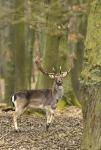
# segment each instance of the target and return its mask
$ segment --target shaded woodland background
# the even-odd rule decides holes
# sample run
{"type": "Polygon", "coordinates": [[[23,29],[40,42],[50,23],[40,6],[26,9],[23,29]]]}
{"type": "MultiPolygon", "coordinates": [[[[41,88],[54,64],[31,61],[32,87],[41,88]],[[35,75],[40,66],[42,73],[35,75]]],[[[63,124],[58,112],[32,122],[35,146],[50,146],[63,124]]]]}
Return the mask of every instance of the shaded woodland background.
{"type": "Polygon", "coordinates": [[[76,57],[75,58],[75,63],[70,75],[65,78],[64,83],[64,88],[65,92],[63,98],[64,101],[69,105],[76,105],[82,107],[83,114],[84,118],[84,132],[82,146],[82,150],[101,150],[101,0],[95,0],[53,0],[0,0],[0,101],[10,104],[11,95],[16,91],[25,89],[40,88],[50,88],[52,84],[52,81],[38,72],[34,62],[35,56],[40,56],[42,59],[42,63],[45,69],[51,72],[53,67],[59,72],[59,66],[61,65],[63,72],[71,68],[72,56],[76,57]]]}
{"type": "Polygon", "coordinates": [[[83,55],[84,49],[84,41],[86,33],[87,21],[87,13],[88,7],[86,1],[57,1],[59,0],[53,1],[27,0],[20,1],[17,0],[13,1],[1,0],[0,31],[0,72],[3,84],[4,87],[1,86],[2,91],[1,94],[1,99],[5,99],[6,102],[9,103],[11,95],[16,91],[24,89],[29,89],[34,87],[37,88],[46,88],[51,87],[52,81],[49,80],[49,78],[45,77],[41,74],[37,73],[36,67],[34,63],[34,58],[37,56],[41,57],[44,68],[50,72],[52,72],[53,66],[58,72],[61,65],[63,71],[68,70],[71,66],[70,58],[72,53],[77,56],[77,64],[75,64],[75,73],[71,73],[71,80],[70,75],[65,79],[64,83],[65,95],[64,95],[69,104],[74,104],[78,105],[77,98],[76,100],[75,93],[77,89],[76,80],[77,72],[80,73],[82,68],[83,55]]]}

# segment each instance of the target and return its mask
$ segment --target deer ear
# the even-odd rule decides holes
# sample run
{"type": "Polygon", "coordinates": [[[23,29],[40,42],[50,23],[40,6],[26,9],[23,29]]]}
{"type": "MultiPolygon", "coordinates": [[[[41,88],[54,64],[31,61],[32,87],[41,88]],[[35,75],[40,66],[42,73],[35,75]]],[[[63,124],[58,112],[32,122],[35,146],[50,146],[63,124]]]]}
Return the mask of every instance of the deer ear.
{"type": "Polygon", "coordinates": [[[49,77],[52,79],[54,79],[54,75],[50,75],[49,73],[49,77]]]}
{"type": "Polygon", "coordinates": [[[65,77],[67,74],[67,72],[62,72],[62,77],[65,77]]]}

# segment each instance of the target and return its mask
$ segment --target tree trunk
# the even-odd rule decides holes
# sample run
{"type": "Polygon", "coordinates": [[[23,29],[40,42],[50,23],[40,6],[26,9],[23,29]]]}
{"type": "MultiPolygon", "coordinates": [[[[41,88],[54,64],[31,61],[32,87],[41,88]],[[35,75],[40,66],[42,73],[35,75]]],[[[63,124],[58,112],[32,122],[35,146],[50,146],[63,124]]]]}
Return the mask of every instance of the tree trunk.
{"type": "MultiPolygon", "coordinates": [[[[43,32],[42,34],[40,34],[44,37],[44,44],[41,44],[42,47],[39,48],[43,49],[42,48],[44,49],[43,56],[43,66],[48,72],[52,72],[53,71],[53,67],[57,70],[55,71],[59,71],[59,45],[60,41],[61,33],[59,32],[58,25],[60,19],[58,15],[60,8],[59,10],[59,6],[58,1],[50,0],[46,0],[45,3],[45,4],[47,3],[48,8],[49,6],[49,13],[48,11],[44,17],[46,18],[46,29],[45,31],[43,27],[43,32]],[[43,35],[42,35],[43,33],[45,34],[43,35]]],[[[40,75],[38,83],[39,83],[38,88],[51,88],[52,82],[52,80],[48,79],[50,78],[43,75],[40,75]]],[[[41,41],[42,43],[42,40],[41,41]]]]}
{"type": "Polygon", "coordinates": [[[83,85],[83,89],[82,94],[83,92],[82,100],[82,104],[84,120],[84,130],[81,148],[81,150],[101,150],[101,1],[97,0],[92,0],[91,2],[90,15],[89,13],[87,32],[86,43],[86,47],[84,63],[84,68],[81,75],[82,75],[83,82],[82,80],[83,85]]]}
{"type": "Polygon", "coordinates": [[[84,122],[84,127],[82,143],[81,150],[100,150],[101,148],[101,82],[98,84],[92,85],[88,85],[84,87],[86,88],[82,87],[84,88],[83,94],[85,94],[85,97],[83,97],[85,101],[83,102],[83,106],[82,106],[84,122]]]}
{"type": "Polygon", "coordinates": [[[34,43],[35,33],[34,29],[32,27],[31,22],[32,18],[32,14],[31,1],[29,0],[25,0],[25,19],[26,17],[25,21],[26,19],[25,28],[25,51],[26,67],[26,71],[27,85],[28,89],[31,89],[31,84],[32,70],[34,73],[33,68],[34,70],[33,65],[33,47],[34,43]]]}
{"type": "MultiPolygon", "coordinates": [[[[5,98],[7,103],[10,103],[11,96],[14,92],[15,91],[27,89],[30,83],[28,82],[30,77],[28,76],[26,72],[28,71],[26,65],[28,62],[25,61],[27,60],[26,57],[25,40],[25,26],[23,18],[25,17],[24,10],[24,0],[22,1],[19,0],[15,1],[11,1],[4,2],[5,7],[12,9],[10,8],[17,10],[19,9],[19,11],[16,11],[16,15],[9,15],[9,18],[6,17],[4,21],[5,24],[4,35],[5,33],[4,42],[5,57],[4,57],[6,61],[5,66],[5,98]]],[[[32,46],[30,49],[32,50],[32,46]]],[[[31,42],[30,44],[32,44],[31,42]]]]}
{"type": "MultiPolygon", "coordinates": [[[[4,28],[1,29],[3,30],[2,45],[3,57],[5,62],[4,69],[5,86],[5,102],[9,104],[11,104],[11,102],[9,101],[13,92],[14,92],[14,79],[15,81],[14,74],[14,52],[13,45],[11,39],[15,38],[14,37],[14,36],[13,32],[12,27],[9,21],[11,18],[11,16],[9,16],[9,18],[5,16],[8,14],[6,14],[2,21],[4,28]]],[[[9,1],[3,1],[2,3],[2,7],[9,9],[11,9],[14,5],[13,1],[11,0],[9,1]]]]}
{"type": "Polygon", "coordinates": [[[80,94],[78,92],[78,78],[80,73],[82,69],[83,58],[84,50],[84,41],[86,33],[87,19],[87,10],[86,1],[84,0],[83,2],[82,0],[80,4],[80,1],[76,1],[76,4],[74,0],[73,3],[71,7],[71,8],[73,12],[72,16],[70,18],[68,26],[69,30],[68,39],[68,46],[70,50],[70,55],[72,54],[76,56],[77,60],[77,61],[74,62],[74,66],[71,72],[71,81],[74,92],[77,98],[80,99],[80,94]]]}
{"type": "Polygon", "coordinates": [[[15,23],[14,27],[13,25],[14,31],[14,33],[15,37],[13,41],[15,52],[15,91],[21,90],[23,89],[27,89],[28,85],[27,82],[26,67],[26,57],[25,42],[25,25],[23,20],[24,16],[24,0],[20,1],[21,0],[17,0],[16,2],[15,0],[15,5],[16,9],[20,8],[19,13],[23,14],[22,15],[19,19],[19,14],[16,15],[15,19],[17,23],[15,23]]]}
{"type": "MultiPolygon", "coordinates": [[[[45,53],[43,57],[43,66],[48,72],[52,72],[53,67],[57,70],[58,59],[59,49],[59,44],[60,38],[58,36],[52,35],[47,35],[46,48],[45,53]]],[[[52,81],[53,80],[48,79],[50,78],[43,75],[41,75],[39,80],[40,80],[38,88],[40,87],[41,88],[46,88],[51,87],[52,81]]]]}

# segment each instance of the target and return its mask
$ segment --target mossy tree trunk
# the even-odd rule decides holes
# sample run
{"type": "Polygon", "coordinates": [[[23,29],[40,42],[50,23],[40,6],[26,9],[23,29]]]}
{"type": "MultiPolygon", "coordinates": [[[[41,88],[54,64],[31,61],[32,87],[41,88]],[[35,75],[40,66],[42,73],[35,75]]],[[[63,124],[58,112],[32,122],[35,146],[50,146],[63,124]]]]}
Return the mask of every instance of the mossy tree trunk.
{"type": "Polygon", "coordinates": [[[81,89],[83,94],[82,99],[82,104],[84,120],[84,130],[82,142],[81,150],[101,150],[101,1],[97,0],[91,0],[90,3],[90,13],[88,19],[87,35],[86,40],[85,47],[86,45],[86,50],[84,56],[84,67],[81,76],[83,80],[82,83],[83,83],[83,87],[81,89]]]}
{"type": "MultiPolygon", "coordinates": [[[[6,34],[5,35],[5,61],[6,59],[5,66],[5,97],[6,101],[8,104],[10,103],[11,95],[15,92],[19,90],[22,90],[30,88],[31,81],[30,83],[31,76],[31,73],[32,57],[31,60],[29,60],[32,54],[33,53],[28,52],[30,51],[32,52],[32,35],[30,35],[28,36],[28,40],[27,38],[26,40],[25,30],[25,25],[24,21],[25,17],[25,9],[24,0],[20,1],[21,0],[14,1],[10,0],[12,1],[6,2],[4,0],[5,7],[6,7],[10,9],[18,10],[20,11],[15,11],[16,13],[16,15],[9,16],[9,18],[5,18],[5,21],[6,27],[4,30],[6,34]],[[26,43],[28,43],[28,51],[26,50],[26,46],[25,48],[26,43]],[[29,40],[28,42],[29,36],[31,37],[30,42],[29,40]],[[27,39],[27,41],[25,44],[25,42],[27,39]],[[31,68],[30,69],[30,70],[27,69],[31,68]],[[29,47],[30,45],[30,49],[29,47]]],[[[28,34],[32,34],[31,31],[28,30],[28,34]]]]}
{"type": "MultiPolygon", "coordinates": [[[[59,47],[59,65],[61,65],[62,71],[68,71],[70,68],[70,64],[69,59],[68,55],[69,57],[69,51],[67,41],[67,35],[66,35],[62,37],[61,36],[59,47]]],[[[72,103],[73,105],[73,98],[70,94],[72,90],[70,76],[70,74],[69,74],[64,78],[63,82],[64,92],[64,97],[62,97],[66,100],[67,104],[71,105],[72,103]]]]}
{"type": "MultiPolygon", "coordinates": [[[[59,52],[59,44],[60,38],[58,36],[52,35],[47,35],[46,47],[43,58],[43,66],[48,72],[52,72],[53,66],[57,71],[58,58],[59,54],[58,56],[59,52]]],[[[42,88],[51,88],[52,80],[47,77],[43,75],[41,75],[39,80],[40,80],[38,87],[39,89],[39,87],[42,88]]]]}
{"type": "MultiPolygon", "coordinates": [[[[75,55],[75,56],[77,60],[77,61],[74,62],[74,66],[72,70],[71,71],[71,80],[72,86],[74,93],[79,100],[80,98],[80,94],[78,94],[78,78],[80,73],[82,69],[83,58],[84,50],[84,41],[86,33],[87,21],[87,4],[86,0],[82,0],[84,1],[72,1],[72,7],[71,5],[72,13],[72,14],[70,18],[68,26],[69,30],[68,39],[68,47],[70,51],[70,55],[75,55]]],[[[76,101],[73,102],[75,105],[77,101],[75,98],[76,101]]]]}
{"type": "Polygon", "coordinates": [[[27,29],[26,36],[27,36],[25,42],[26,42],[25,47],[25,52],[26,66],[25,64],[26,71],[27,85],[28,89],[31,89],[31,85],[32,73],[34,74],[33,59],[33,50],[34,36],[34,32],[32,28],[31,30],[28,26],[27,28],[26,31],[27,29]]]}
{"type": "Polygon", "coordinates": [[[97,84],[91,84],[91,85],[89,84],[84,86],[83,84],[83,88],[82,90],[83,94],[83,97],[82,97],[84,101],[82,104],[83,117],[84,121],[84,128],[82,141],[81,150],[100,150],[101,148],[101,82],[97,84]]]}
{"type": "Polygon", "coordinates": [[[32,8],[31,4],[32,5],[30,0],[25,0],[25,16],[23,17],[27,18],[24,20],[26,20],[25,25],[25,55],[26,63],[25,68],[26,66],[26,71],[27,85],[28,89],[31,89],[31,83],[32,71],[34,74],[33,59],[33,48],[35,36],[35,32],[33,28],[32,27],[31,23],[32,17],[32,8]]]}
{"type": "MultiPolygon", "coordinates": [[[[42,54],[43,58],[43,66],[48,72],[52,72],[53,66],[56,70],[57,71],[58,69],[59,52],[59,47],[60,37],[62,37],[58,34],[57,27],[55,27],[55,24],[57,24],[58,18],[58,13],[52,13],[56,10],[57,12],[59,9],[59,7],[57,1],[56,1],[54,6],[54,1],[52,0],[46,0],[45,3],[49,8],[49,12],[45,15],[46,21],[46,28],[45,32],[43,28],[44,35],[42,35],[44,38],[44,44],[42,43],[40,48],[42,48],[41,50],[43,49],[44,50],[42,54]]],[[[51,88],[52,84],[52,80],[48,77],[44,75],[40,74],[42,75],[39,75],[39,79],[37,80],[39,80],[37,86],[39,88],[51,88]]]]}
{"type": "Polygon", "coordinates": [[[26,71],[26,62],[25,58],[26,54],[25,49],[25,27],[23,19],[24,15],[24,0],[20,1],[21,0],[17,0],[16,2],[15,0],[15,5],[16,9],[20,8],[21,6],[20,12],[18,12],[22,14],[21,18],[19,18],[19,14],[17,14],[15,19],[17,19],[15,20],[19,22],[15,24],[14,27],[14,32],[15,36],[14,41],[13,45],[14,43],[15,55],[15,90],[17,90],[26,89],[27,87],[26,71]]]}
{"type": "MultiPolygon", "coordinates": [[[[5,43],[5,25],[4,18],[2,18],[2,13],[4,13],[4,11],[2,10],[0,10],[0,15],[1,13],[0,18],[0,101],[3,101],[4,97],[4,72],[5,68],[4,70],[5,66],[5,62],[4,55],[6,49],[6,45],[8,47],[7,45],[9,44],[5,43]]],[[[1,0],[0,3],[0,8],[6,8],[9,6],[7,5],[8,6],[5,5],[3,0],[1,0]]]]}
{"type": "MultiPolygon", "coordinates": [[[[5,102],[9,104],[11,104],[10,100],[11,96],[14,91],[14,79],[15,81],[14,72],[15,74],[14,65],[14,51],[12,41],[11,39],[15,38],[14,37],[13,30],[11,25],[9,21],[10,18],[11,20],[11,16],[10,15],[8,19],[8,17],[3,18],[2,23],[3,21],[4,28],[2,28],[3,30],[2,44],[3,56],[5,64],[4,67],[4,71],[5,87],[5,102]]],[[[9,1],[3,1],[2,3],[2,7],[6,9],[10,9],[14,6],[14,2],[11,0],[9,1]]]]}

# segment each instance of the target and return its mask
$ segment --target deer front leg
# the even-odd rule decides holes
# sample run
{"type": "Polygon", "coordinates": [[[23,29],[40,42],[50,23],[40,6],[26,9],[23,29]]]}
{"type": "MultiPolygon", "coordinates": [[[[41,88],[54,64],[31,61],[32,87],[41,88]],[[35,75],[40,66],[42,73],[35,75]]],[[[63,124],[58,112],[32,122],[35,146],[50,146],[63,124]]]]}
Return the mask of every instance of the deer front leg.
{"type": "Polygon", "coordinates": [[[49,126],[50,113],[48,109],[46,111],[46,120],[47,118],[46,126],[46,130],[48,130],[49,126]]]}
{"type": "Polygon", "coordinates": [[[47,132],[48,130],[50,125],[54,118],[54,110],[52,109],[48,109],[46,112],[47,121],[46,128],[47,132]]]}

